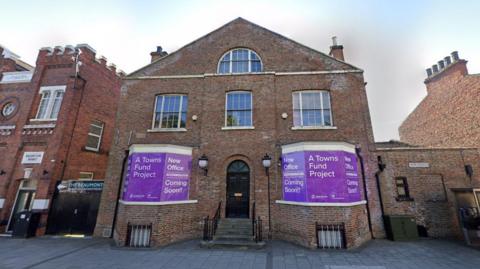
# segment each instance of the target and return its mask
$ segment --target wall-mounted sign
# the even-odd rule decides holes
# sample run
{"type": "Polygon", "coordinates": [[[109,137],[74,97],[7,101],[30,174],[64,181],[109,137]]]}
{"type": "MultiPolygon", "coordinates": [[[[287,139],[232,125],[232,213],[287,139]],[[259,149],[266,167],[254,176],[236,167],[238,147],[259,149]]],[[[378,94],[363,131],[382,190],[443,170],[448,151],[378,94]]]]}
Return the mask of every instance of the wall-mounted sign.
{"type": "MultiPolygon", "coordinates": [[[[191,150],[189,154],[175,153],[171,151],[169,152],[135,152],[131,153],[128,159],[126,176],[124,186],[123,200],[135,202],[155,202],[178,201],[188,200],[189,195],[190,174],[192,161],[191,150]]],[[[157,151],[169,151],[168,148],[159,147],[157,151]]]]}
{"type": "Polygon", "coordinates": [[[410,162],[409,165],[410,168],[429,168],[429,163],[423,162],[410,162]]]}
{"type": "Polygon", "coordinates": [[[30,82],[33,76],[33,72],[31,71],[20,71],[18,72],[7,72],[3,73],[3,76],[0,82],[0,83],[4,84],[9,83],[13,83],[30,82]]]}
{"type": "Polygon", "coordinates": [[[87,192],[98,191],[102,191],[103,189],[104,182],[103,181],[95,180],[72,180],[68,181],[62,181],[57,187],[60,193],[61,192],[87,192]]]}
{"type": "Polygon", "coordinates": [[[283,188],[283,199],[286,201],[301,202],[336,203],[348,203],[360,201],[361,199],[356,155],[354,153],[340,150],[323,150],[319,151],[296,151],[282,154],[283,188]]]}
{"type": "Polygon", "coordinates": [[[41,163],[43,158],[44,152],[24,152],[24,154],[21,163],[24,164],[39,164],[41,163]]]}

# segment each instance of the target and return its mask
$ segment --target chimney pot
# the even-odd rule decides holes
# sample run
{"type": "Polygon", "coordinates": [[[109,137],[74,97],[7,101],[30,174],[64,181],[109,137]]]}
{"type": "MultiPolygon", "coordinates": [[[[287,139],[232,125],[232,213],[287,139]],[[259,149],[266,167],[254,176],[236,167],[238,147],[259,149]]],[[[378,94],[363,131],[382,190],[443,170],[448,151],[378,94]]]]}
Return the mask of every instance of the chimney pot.
{"type": "Polygon", "coordinates": [[[446,56],[444,59],[445,65],[446,67],[450,65],[452,62],[451,61],[451,57],[450,56],[446,56]]]}
{"type": "Polygon", "coordinates": [[[433,65],[432,68],[434,74],[435,74],[439,72],[438,67],[437,65],[433,65]]]}
{"type": "Polygon", "coordinates": [[[428,77],[432,76],[433,72],[432,74],[432,70],[433,69],[430,68],[426,69],[427,75],[427,77],[428,77]]]}
{"type": "Polygon", "coordinates": [[[337,40],[337,36],[333,36],[332,38],[332,42],[333,46],[337,46],[338,45],[337,40]]]}
{"type": "Polygon", "coordinates": [[[155,62],[154,61],[167,55],[169,54],[165,51],[162,50],[164,49],[160,46],[157,46],[156,49],[156,51],[150,53],[151,57],[151,62],[155,62]]]}
{"type": "Polygon", "coordinates": [[[443,60],[439,60],[441,61],[438,61],[438,65],[440,70],[443,70],[445,67],[444,61],[443,60]]]}
{"type": "Polygon", "coordinates": [[[451,54],[451,55],[453,62],[457,62],[459,60],[459,56],[458,51],[453,51],[451,54]]]}
{"type": "Polygon", "coordinates": [[[343,47],[342,45],[338,45],[337,37],[333,35],[332,40],[332,46],[330,46],[330,51],[329,55],[336,59],[340,60],[341,61],[345,61],[343,51],[343,47]]]}

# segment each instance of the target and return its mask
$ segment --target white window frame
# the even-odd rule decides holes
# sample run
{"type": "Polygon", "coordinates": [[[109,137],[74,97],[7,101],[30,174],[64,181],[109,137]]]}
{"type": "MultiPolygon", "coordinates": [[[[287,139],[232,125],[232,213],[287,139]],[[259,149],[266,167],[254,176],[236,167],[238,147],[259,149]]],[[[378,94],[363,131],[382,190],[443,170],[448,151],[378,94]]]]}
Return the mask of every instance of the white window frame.
{"type": "MultiPolygon", "coordinates": [[[[154,104],[152,122],[151,129],[147,131],[186,131],[186,122],[185,123],[185,127],[181,127],[180,123],[181,121],[181,117],[183,106],[183,98],[185,97],[189,98],[187,94],[159,94],[155,95],[155,100],[154,104]],[[162,128],[163,113],[164,103],[165,98],[162,98],[162,101],[160,115],[159,127],[155,129],[155,125],[156,109],[159,95],[160,96],[181,96],[180,101],[179,112],[179,117],[177,125],[179,127],[175,128],[162,128]]],[[[188,114],[188,106],[187,109],[186,113],[188,114]]],[[[187,116],[186,121],[187,121],[188,117],[187,116]]]]}
{"type": "Polygon", "coordinates": [[[232,91],[226,92],[225,97],[225,112],[224,114],[225,118],[224,122],[224,126],[222,129],[226,130],[231,129],[254,129],[253,116],[253,106],[254,108],[253,99],[253,94],[251,91],[241,90],[235,90],[237,91],[232,91]],[[249,93],[250,95],[251,111],[250,115],[250,119],[251,125],[249,126],[229,126],[227,125],[228,107],[228,95],[230,94],[234,94],[236,93],[249,93]]]}
{"type": "Polygon", "coordinates": [[[246,48],[235,48],[233,49],[228,51],[221,56],[217,64],[217,73],[220,74],[239,74],[252,73],[251,71],[252,61],[251,56],[251,52],[255,53],[257,56],[260,62],[260,71],[253,73],[258,73],[263,72],[263,62],[261,58],[258,53],[253,50],[246,48]],[[233,51],[237,51],[235,50],[247,50],[248,52],[248,72],[233,72],[233,56],[232,58],[233,51]],[[224,73],[220,73],[220,66],[222,62],[223,58],[228,54],[230,54],[229,67],[229,72],[224,73]]]}
{"type": "Polygon", "coordinates": [[[62,100],[60,104],[60,110],[62,105],[64,96],[65,96],[66,85],[61,85],[57,86],[46,86],[40,87],[39,93],[41,97],[40,101],[38,105],[36,116],[34,120],[37,121],[56,121],[58,117],[54,118],[50,118],[53,108],[55,101],[55,97],[57,92],[63,92],[62,100]],[[46,112],[45,113],[45,117],[43,118],[39,118],[39,115],[41,106],[41,102],[43,98],[43,94],[46,92],[50,92],[50,96],[47,102],[46,112]]]}
{"type": "Polygon", "coordinates": [[[89,180],[93,180],[94,176],[94,173],[92,172],[79,172],[79,175],[88,175],[88,177],[81,178],[83,177],[79,176],[78,180],[82,180],[83,182],[83,180],[87,181],[89,180]]]}
{"type": "Polygon", "coordinates": [[[89,131],[87,135],[87,140],[89,135],[90,136],[98,137],[99,139],[98,143],[96,148],[93,148],[86,145],[85,148],[85,149],[93,151],[97,151],[98,152],[100,148],[101,143],[104,130],[105,124],[105,122],[98,120],[92,120],[92,121],[89,125],[89,131]],[[95,125],[97,127],[101,127],[101,130],[100,135],[96,134],[90,132],[90,127],[91,125],[95,125]],[[102,126],[100,126],[96,124],[94,124],[94,121],[97,121],[102,123],[102,126]]]}
{"type": "Polygon", "coordinates": [[[293,125],[292,130],[299,129],[337,129],[334,125],[332,112],[331,97],[330,91],[326,90],[301,90],[297,91],[292,91],[292,112],[295,113],[294,95],[298,93],[299,94],[300,116],[300,125],[295,125],[295,119],[292,115],[293,125]],[[322,125],[303,125],[303,112],[302,93],[320,93],[320,103],[321,119],[322,125]],[[324,117],[323,98],[323,94],[324,92],[328,93],[329,97],[330,113],[329,113],[331,124],[326,126],[324,123],[324,117]]]}

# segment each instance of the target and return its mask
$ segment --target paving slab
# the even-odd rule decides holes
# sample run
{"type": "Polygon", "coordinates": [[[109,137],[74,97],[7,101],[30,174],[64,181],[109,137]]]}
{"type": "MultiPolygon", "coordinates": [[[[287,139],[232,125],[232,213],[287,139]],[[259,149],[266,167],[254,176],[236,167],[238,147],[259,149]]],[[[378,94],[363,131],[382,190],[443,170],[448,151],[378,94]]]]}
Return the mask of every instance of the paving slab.
{"type": "Polygon", "coordinates": [[[132,249],[115,247],[112,241],[107,239],[81,239],[46,237],[26,239],[0,238],[0,268],[4,269],[15,268],[45,268],[52,269],[101,268],[111,269],[118,268],[201,269],[222,268],[233,269],[239,268],[256,269],[292,269],[296,268],[303,269],[311,268],[320,269],[363,269],[456,268],[460,269],[480,268],[480,250],[467,247],[460,242],[440,240],[423,240],[412,242],[393,242],[385,240],[374,240],[357,249],[349,250],[312,250],[281,241],[269,241],[265,249],[257,250],[219,249],[205,249],[200,247],[200,241],[194,240],[184,242],[157,249],[132,249]]]}

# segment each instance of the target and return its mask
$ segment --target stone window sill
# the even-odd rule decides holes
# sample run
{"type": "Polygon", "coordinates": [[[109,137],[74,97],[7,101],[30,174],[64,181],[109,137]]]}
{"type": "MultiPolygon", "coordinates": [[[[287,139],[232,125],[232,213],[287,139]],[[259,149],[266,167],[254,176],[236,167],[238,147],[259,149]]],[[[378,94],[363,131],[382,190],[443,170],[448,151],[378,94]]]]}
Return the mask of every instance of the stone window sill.
{"type": "Polygon", "coordinates": [[[155,129],[149,129],[146,131],[150,133],[161,132],[185,132],[188,130],[185,128],[159,128],[155,129]]]}
{"type": "Polygon", "coordinates": [[[366,201],[364,200],[359,201],[355,202],[343,203],[339,202],[335,203],[315,202],[299,202],[280,200],[279,200],[274,201],[278,204],[294,205],[301,206],[315,206],[334,207],[345,207],[361,205],[366,204],[366,201]]]}
{"type": "Polygon", "coordinates": [[[253,130],[256,128],[253,126],[225,126],[220,129],[222,130],[253,130]]]}
{"type": "Polygon", "coordinates": [[[198,200],[188,200],[178,201],[160,202],[137,202],[129,201],[119,200],[120,203],[126,205],[152,205],[156,206],[161,205],[170,205],[185,204],[189,204],[198,203],[198,200]]]}
{"type": "Polygon", "coordinates": [[[28,121],[35,122],[55,122],[58,120],[56,119],[31,119],[28,121]]]}
{"type": "Polygon", "coordinates": [[[335,126],[294,126],[290,129],[295,130],[334,130],[338,128],[335,126]]]}

